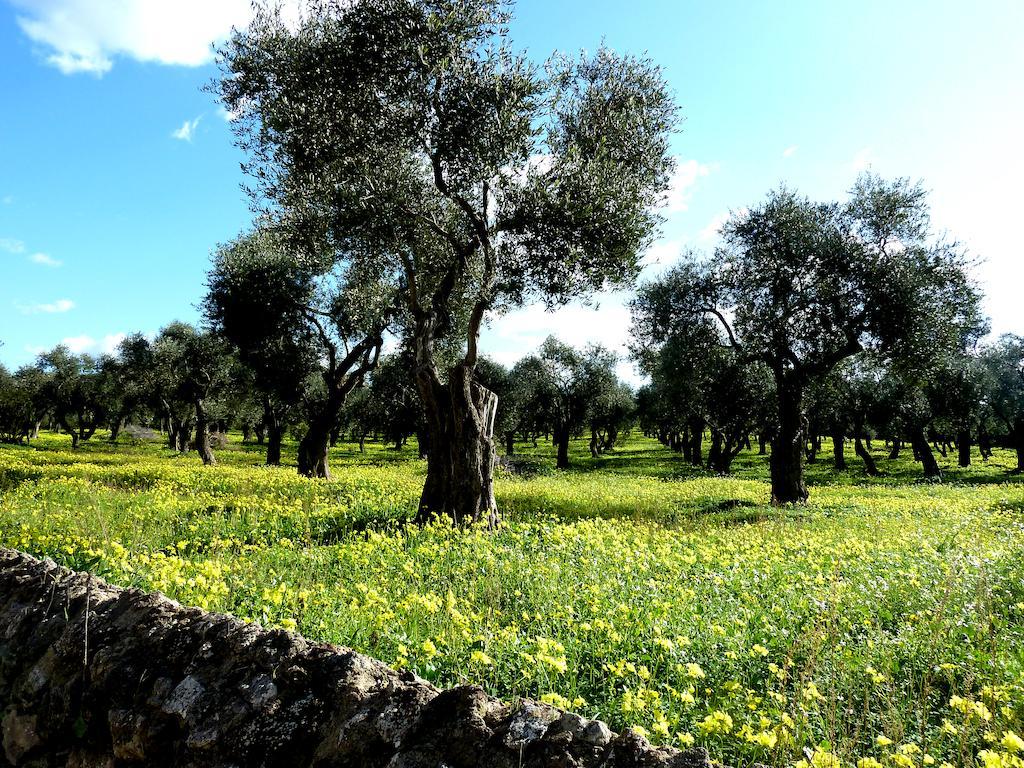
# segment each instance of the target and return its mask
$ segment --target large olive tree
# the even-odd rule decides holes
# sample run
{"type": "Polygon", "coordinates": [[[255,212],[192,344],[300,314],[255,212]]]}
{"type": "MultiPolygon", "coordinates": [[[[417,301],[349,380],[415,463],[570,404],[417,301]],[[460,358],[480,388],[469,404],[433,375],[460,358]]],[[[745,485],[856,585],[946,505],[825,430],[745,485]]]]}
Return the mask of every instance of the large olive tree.
{"type": "Polygon", "coordinates": [[[930,237],[928,209],[923,188],[904,180],[889,182],[868,174],[859,177],[847,202],[815,202],[784,188],[774,192],[759,207],[733,214],[722,230],[722,242],[708,261],[692,255],[661,278],[641,288],[635,307],[655,338],[665,338],[700,319],[710,318],[721,327],[724,340],[742,360],[760,361],[770,369],[776,387],[777,423],[770,460],[771,498],[777,503],[805,502],[808,493],[804,480],[804,397],[811,382],[829,373],[842,361],[868,348],[893,359],[905,370],[925,373],[937,350],[962,348],[965,338],[982,327],[978,317],[978,293],[966,274],[966,259],[960,247],[930,237]]]}
{"type": "Polygon", "coordinates": [[[668,186],[672,169],[668,141],[677,113],[659,69],[644,59],[618,55],[604,48],[580,57],[555,56],[539,67],[508,43],[508,11],[499,0],[309,0],[296,22],[270,7],[258,8],[249,28],[236,32],[220,52],[224,75],[215,87],[220,100],[235,114],[241,144],[249,153],[257,200],[278,213],[295,237],[351,252],[361,269],[400,288],[415,353],[414,373],[429,433],[428,470],[417,519],[447,515],[457,520],[498,520],[492,483],[495,396],[474,378],[480,328],[489,315],[537,298],[554,304],[612,285],[629,284],[658,222],[657,206],[668,186]],[[459,348],[453,363],[438,350],[459,348]]]}

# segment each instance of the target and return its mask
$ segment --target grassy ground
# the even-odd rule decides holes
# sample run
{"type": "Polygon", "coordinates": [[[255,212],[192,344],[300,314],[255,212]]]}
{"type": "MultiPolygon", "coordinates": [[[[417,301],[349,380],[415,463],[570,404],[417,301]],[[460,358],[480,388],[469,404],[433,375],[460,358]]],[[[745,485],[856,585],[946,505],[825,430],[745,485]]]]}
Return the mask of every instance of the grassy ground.
{"type": "Polygon", "coordinates": [[[851,452],[847,473],[833,473],[830,447],[810,469],[811,502],[804,508],[769,508],[765,457],[742,454],[730,479],[692,469],[653,441],[633,436],[615,453],[593,461],[575,444],[576,469],[557,474],[549,447],[518,446],[532,474],[500,477],[496,493],[506,521],[497,533],[403,526],[415,508],[424,469],[411,450],[397,452],[372,444],[364,455],[347,446],[332,452],[335,482],[300,479],[291,468],[262,468],[260,450],[235,444],[218,453],[219,467],[204,468],[192,457],[175,457],[156,443],[107,443],[99,436],[75,453],[61,436],[45,436],[31,447],[0,447],[0,543],[102,574],[115,583],[158,589],[180,600],[356,648],[445,685],[473,681],[502,697],[533,696],[608,720],[615,726],[638,725],[656,742],[705,745],[713,756],[734,764],[896,765],[1024,765],[1024,599],[1024,483],[1007,472],[1012,458],[1003,453],[964,471],[947,462],[946,484],[917,483],[919,471],[906,457],[891,463],[875,445],[885,478],[867,480],[851,452]]]}

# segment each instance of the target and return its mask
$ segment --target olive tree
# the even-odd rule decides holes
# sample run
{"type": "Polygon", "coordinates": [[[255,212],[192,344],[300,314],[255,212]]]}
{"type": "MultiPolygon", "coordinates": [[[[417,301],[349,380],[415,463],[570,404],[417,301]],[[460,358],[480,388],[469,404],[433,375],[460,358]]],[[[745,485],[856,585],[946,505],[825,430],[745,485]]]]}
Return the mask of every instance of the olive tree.
{"type": "Polygon", "coordinates": [[[706,319],[698,318],[692,323],[674,328],[669,335],[663,337],[661,324],[653,306],[641,295],[633,305],[633,355],[643,372],[651,377],[652,390],[660,396],[662,417],[670,420],[669,433],[675,438],[669,443],[695,465],[702,464],[702,438],[705,430],[710,431],[711,441],[707,458],[707,468],[722,474],[729,473],[733,461],[747,444],[749,434],[763,422],[765,405],[772,397],[770,378],[763,363],[745,361],[727,342],[721,329],[706,319]]]}
{"type": "Polygon", "coordinates": [[[59,345],[51,350],[40,355],[35,365],[45,376],[42,394],[53,412],[53,420],[71,436],[73,448],[77,448],[81,442],[89,440],[101,426],[107,422],[108,415],[116,409],[119,396],[110,368],[110,358],[97,358],[87,354],[76,355],[63,345],[59,345]]]}
{"type": "Polygon", "coordinates": [[[1004,335],[993,345],[984,350],[981,360],[987,375],[989,405],[995,417],[1005,430],[1010,444],[1016,453],[1016,472],[1024,472],[1024,336],[1004,335]]]}
{"type": "Polygon", "coordinates": [[[771,373],[776,389],[777,426],[770,459],[771,499],[778,504],[806,501],[808,493],[804,480],[804,398],[810,383],[832,371],[841,361],[869,349],[915,366],[937,349],[962,347],[964,336],[978,328],[978,294],[966,273],[967,260],[961,247],[930,237],[927,199],[922,187],[901,179],[890,183],[866,173],[858,179],[847,202],[815,202],[785,188],[772,192],[762,205],[734,214],[723,227],[721,244],[707,261],[690,254],[681,264],[640,291],[639,301],[665,333],[707,317],[720,325],[727,343],[742,360],[763,362],[771,373]]]}
{"type": "Polygon", "coordinates": [[[153,344],[154,361],[157,373],[162,382],[167,407],[175,414],[190,414],[178,417],[179,424],[193,416],[195,427],[194,447],[205,465],[214,465],[216,461],[210,441],[210,425],[217,412],[217,399],[223,392],[229,380],[234,360],[232,349],[223,339],[208,331],[201,331],[183,322],[174,322],[161,330],[153,344]]]}
{"type": "Polygon", "coordinates": [[[531,381],[527,384],[529,395],[525,405],[526,409],[544,415],[546,426],[550,428],[556,449],[556,467],[563,470],[570,467],[569,450],[570,438],[581,433],[597,414],[596,409],[604,398],[615,392],[620,384],[615,375],[614,368],[617,358],[615,354],[597,344],[580,351],[551,336],[544,341],[535,356],[527,357],[516,366],[517,371],[531,374],[531,381]]]}
{"type": "Polygon", "coordinates": [[[429,434],[428,469],[417,517],[421,522],[442,514],[459,521],[498,521],[493,489],[495,395],[474,378],[480,328],[488,316],[535,299],[554,304],[609,286],[629,283],[658,223],[657,206],[667,190],[673,165],[668,142],[677,115],[660,70],[644,58],[618,55],[603,47],[591,55],[555,56],[539,67],[509,43],[506,6],[497,0],[321,0],[306,3],[297,23],[270,6],[259,7],[249,28],[236,32],[221,50],[223,76],[214,88],[226,107],[236,113],[241,144],[249,153],[256,197],[288,218],[290,232],[350,251],[363,269],[400,289],[415,354],[414,374],[429,434]],[[453,361],[437,352],[442,345],[460,349],[453,361]]]}
{"type": "Polygon", "coordinates": [[[290,238],[285,222],[268,222],[218,249],[209,275],[205,311],[215,328],[236,346],[263,397],[268,431],[268,463],[279,463],[281,439],[290,414],[297,409],[305,416],[306,428],[298,447],[298,473],[312,477],[329,478],[328,447],[348,396],[377,364],[386,327],[394,315],[396,287],[385,283],[365,269],[365,258],[341,248],[308,248],[290,238]]]}

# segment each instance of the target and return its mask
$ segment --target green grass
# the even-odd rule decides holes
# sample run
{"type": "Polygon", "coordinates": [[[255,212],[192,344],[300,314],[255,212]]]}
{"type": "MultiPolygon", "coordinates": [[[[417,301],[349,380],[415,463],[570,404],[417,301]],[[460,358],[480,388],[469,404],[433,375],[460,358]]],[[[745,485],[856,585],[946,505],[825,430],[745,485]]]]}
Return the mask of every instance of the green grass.
{"type": "Polygon", "coordinates": [[[610,455],[591,459],[584,443],[573,444],[574,469],[556,473],[550,446],[517,446],[533,473],[499,476],[496,495],[506,521],[497,533],[405,526],[416,505],[425,467],[412,453],[368,444],[365,455],[346,445],[332,452],[333,482],[300,479],[291,468],[264,468],[259,448],[233,444],[218,453],[220,466],[209,468],[150,443],[108,445],[99,436],[74,453],[61,436],[46,436],[31,447],[0,448],[0,543],[102,574],[117,583],[161,590],[179,600],[356,648],[443,685],[477,682],[496,695],[541,697],[621,726],[638,725],[656,742],[705,745],[715,757],[732,764],[793,765],[810,749],[815,764],[951,765],[1014,765],[1015,735],[1024,732],[1024,487],[1004,452],[963,471],[944,459],[945,484],[919,483],[919,469],[906,457],[891,463],[875,445],[884,478],[866,478],[851,450],[848,472],[834,474],[829,446],[808,470],[812,499],[806,507],[778,509],[767,506],[766,457],[743,453],[729,479],[690,467],[655,442],[635,436],[610,455]]]}

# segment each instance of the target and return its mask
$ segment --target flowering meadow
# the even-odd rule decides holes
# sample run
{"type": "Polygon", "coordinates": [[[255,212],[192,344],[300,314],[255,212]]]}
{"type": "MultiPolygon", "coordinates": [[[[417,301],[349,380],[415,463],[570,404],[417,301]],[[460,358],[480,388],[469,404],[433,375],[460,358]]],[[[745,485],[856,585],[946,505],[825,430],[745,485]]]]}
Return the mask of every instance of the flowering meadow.
{"type": "Polygon", "coordinates": [[[964,471],[948,465],[945,484],[920,484],[910,460],[887,461],[876,445],[885,477],[868,481],[857,468],[835,475],[825,458],[810,467],[811,501],[805,508],[768,507],[765,457],[741,455],[735,477],[723,478],[690,468],[655,442],[635,436],[609,456],[591,460],[579,445],[574,469],[555,474],[544,448],[523,447],[528,473],[500,475],[496,495],[505,520],[497,532],[410,526],[425,469],[412,451],[336,449],[331,458],[336,479],[328,483],[300,478],[291,467],[263,468],[258,447],[229,446],[212,468],[144,441],[110,444],[99,435],[74,453],[64,436],[45,436],[28,447],[0,447],[0,544],[94,572],[117,584],[163,591],[176,600],[355,648],[442,685],[474,683],[507,700],[526,695],[643,732],[653,743],[705,746],[714,758],[731,765],[1024,767],[1024,482],[1006,471],[1010,457],[1001,453],[964,471]]]}

